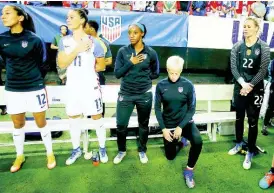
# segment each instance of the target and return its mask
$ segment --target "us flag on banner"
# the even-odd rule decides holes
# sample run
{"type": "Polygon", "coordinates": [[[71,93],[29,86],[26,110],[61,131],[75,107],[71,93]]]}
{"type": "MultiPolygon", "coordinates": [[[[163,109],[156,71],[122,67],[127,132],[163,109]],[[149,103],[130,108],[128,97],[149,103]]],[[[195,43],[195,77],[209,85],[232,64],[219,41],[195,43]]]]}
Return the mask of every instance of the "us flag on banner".
{"type": "Polygon", "coordinates": [[[101,32],[104,38],[108,40],[111,44],[112,43],[118,39],[121,35],[121,22],[122,24],[121,16],[101,16],[101,32]]]}

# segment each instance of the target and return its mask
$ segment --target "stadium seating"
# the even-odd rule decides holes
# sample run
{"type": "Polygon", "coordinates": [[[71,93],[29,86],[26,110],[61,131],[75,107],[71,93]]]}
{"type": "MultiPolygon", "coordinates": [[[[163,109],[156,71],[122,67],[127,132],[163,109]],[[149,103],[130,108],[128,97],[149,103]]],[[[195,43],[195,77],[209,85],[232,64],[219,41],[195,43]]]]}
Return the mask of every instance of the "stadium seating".
{"type": "MultiPolygon", "coordinates": [[[[228,122],[234,122],[236,118],[235,112],[212,112],[212,101],[228,101],[232,99],[233,91],[233,85],[222,84],[218,85],[214,84],[215,85],[195,85],[196,97],[196,101],[207,101],[207,112],[195,114],[194,116],[194,120],[196,124],[207,124],[207,131],[203,133],[207,134],[211,141],[217,141],[216,137],[217,131],[217,125],[221,123],[228,122]]],[[[56,104],[64,104],[65,86],[47,86],[48,100],[50,106],[56,104]]],[[[103,101],[106,103],[116,103],[119,89],[120,85],[106,85],[102,87],[103,101]]],[[[52,131],[69,130],[69,123],[68,119],[62,119],[60,120],[47,120],[48,125],[52,131]]],[[[13,125],[11,121],[5,122],[0,122],[0,134],[13,132],[13,125]]],[[[106,128],[116,128],[116,118],[111,117],[107,117],[104,122],[106,128]]],[[[33,132],[38,131],[34,121],[27,121],[25,131],[29,132],[33,132]]],[[[83,135],[84,151],[87,150],[88,145],[88,141],[94,141],[97,139],[88,140],[88,133],[86,130],[83,135]]],[[[138,127],[137,117],[131,117],[128,127],[138,127]]],[[[82,119],[83,123],[87,125],[87,128],[93,129],[93,121],[90,119],[82,119]]],[[[155,116],[151,116],[150,119],[149,126],[158,126],[158,122],[155,116]]],[[[4,88],[3,85],[0,89],[0,105],[4,103],[4,88]]],[[[70,140],[63,141],[55,140],[55,143],[69,142],[70,140]]],[[[38,144],[42,142],[26,142],[26,144],[38,144]]],[[[149,138],[157,137],[161,137],[163,135],[153,135],[149,138]]],[[[108,138],[108,140],[116,140],[116,138],[108,138]]],[[[155,86],[153,86],[153,94],[155,89],[155,86]]],[[[9,145],[7,144],[0,144],[1,145],[9,145]]],[[[135,138],[133,137],[127,137],[130,138],[135,138]]]]}

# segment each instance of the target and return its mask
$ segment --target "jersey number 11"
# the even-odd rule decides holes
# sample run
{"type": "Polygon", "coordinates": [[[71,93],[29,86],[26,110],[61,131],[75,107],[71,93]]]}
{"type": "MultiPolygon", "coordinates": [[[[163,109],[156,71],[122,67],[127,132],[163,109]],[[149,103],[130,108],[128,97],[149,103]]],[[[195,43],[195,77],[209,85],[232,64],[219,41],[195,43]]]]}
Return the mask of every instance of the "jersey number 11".
{"type": "Polygon", "coordinates": [[[81,64],[81,56],[77,56],[74,60],[74,66],[79,66],[80,68],[81,64]]]}

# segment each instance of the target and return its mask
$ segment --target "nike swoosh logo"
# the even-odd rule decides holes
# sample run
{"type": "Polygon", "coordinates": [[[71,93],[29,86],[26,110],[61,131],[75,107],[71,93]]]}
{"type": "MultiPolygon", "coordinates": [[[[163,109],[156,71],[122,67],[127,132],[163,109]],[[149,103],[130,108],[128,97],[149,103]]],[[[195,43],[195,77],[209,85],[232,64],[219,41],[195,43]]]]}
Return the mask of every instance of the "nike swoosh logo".
{"type": "Polygon", "coordinates": [[[48,136],[48,132],[45,136],[42,137],[44,137],[48,136]]]}
{"type": "Polygon", "coordinates": [[[40,107],[42,108],[41,109],[45,107],[45,105],[44,105],[40,107]]]}

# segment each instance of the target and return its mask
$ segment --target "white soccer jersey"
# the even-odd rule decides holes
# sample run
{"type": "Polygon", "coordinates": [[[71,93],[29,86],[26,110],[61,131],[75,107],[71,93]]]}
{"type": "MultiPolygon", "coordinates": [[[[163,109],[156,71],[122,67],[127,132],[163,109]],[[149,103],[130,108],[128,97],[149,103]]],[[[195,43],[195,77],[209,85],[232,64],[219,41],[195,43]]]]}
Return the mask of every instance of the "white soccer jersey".
{"type": "MultiPolygon", "coordinates": [[[[102,99],[98,76],[96,72],[95,67],[96,58],[100,57],[104,57],[104,51],[99,42],[91,36],[87,37],[93,42],[90,50],[85,52],[79,53],[73,62],[68,66],[67,71],[66,94],[65,105],[66,103],[66,111],[69,116],[84,115],[96,115],[102,113],[102,99]]],[[[59,51],[64,51],[68,54],[74,50],[77,45],[77,43],[71,35],[62,38],[59,44],[59,51]]]]}
{"type": "MultiPolygon", "coordinates": [[[[92,45],[91,49],[88,51],[79,53],[73,62],[68,66],[67,71],[67,80],[66,85],[69,87],[79,88],[80,87],[94,87],[99,85],[98,76],[97,72],[95,70],[95,62],[96,62],[95,58],[98,57],[104,57],[104,51],[99,42],[94,38],[90,36],[87,37],[93,42],[92,45]]],[[[63,37],[60,41],[59,47],[59,51],[63,51],[67,54],[71,53],[76,47],[77,43],[74,39],[72,35],[70,35],[63,37]]]]}

